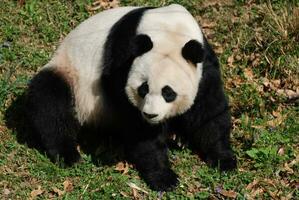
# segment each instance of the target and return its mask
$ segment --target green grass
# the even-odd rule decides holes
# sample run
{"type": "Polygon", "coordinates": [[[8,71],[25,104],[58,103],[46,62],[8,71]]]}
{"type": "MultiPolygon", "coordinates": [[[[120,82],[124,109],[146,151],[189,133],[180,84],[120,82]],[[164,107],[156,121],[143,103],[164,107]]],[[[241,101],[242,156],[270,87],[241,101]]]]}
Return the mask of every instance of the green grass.
{"type": "Polygon", "coordinates": [[[139,177],[135,169],[130,166],[128,173],[123,174],[116,170],[114,165],[95,164],[90,156],[83,154],[83,161],[70,168],[62,168],[50,162],[46,156],[18,141],[17,131],[8,125],[8,118],[17,113],[22,104],[22,93],[26,91],[27,83],[42,65],[47,63],[61,39],[80,22],[99,11],[88,12],[86,6],[91,5],[92,0],[58,1],[52,0],[47,3],[35,0],[26,0],[24,5],[19,5],[17,1],[1,0],[0,5],[0,147],[0,199],[27,199],[31,197],[31,192],[39,187],[42,193],[36,197],[42,199],[56,198],[61,199],[147,199],[195,199],[218,198],[226,199],[229,194],[237,194],[236,199],[291,199],[299,196],[299,114],[298,97],[293,96],[299,92],[299,1],[266,1],[205,1],[169,0],[164,1],[126,0],[121,1],[121,5],[141,5],[158,6],[173,3],[180,3],[188,8],[203,26],[205,32],[218,55],[221,63],[226,90],[230,100],[233,119],[232,144],[238,158],[238,170],[230,173],[221,173],[216,169],[211,169],[196,156],[186,149],[180,150],[171,150],[170,155],[174,170],[179,174],[180,184],[175,191],[160,194],[150,190],[139,177]],[[59,196],[57,189],[64,191],[63,183],[67,180],[73,185],[59,196]],[[137,189],[133,190],[127,183],[133,183],[149,193],[145,193],[137,189]],[[5,113],[11,107],[13,108],[7,117],[5,113]]]}

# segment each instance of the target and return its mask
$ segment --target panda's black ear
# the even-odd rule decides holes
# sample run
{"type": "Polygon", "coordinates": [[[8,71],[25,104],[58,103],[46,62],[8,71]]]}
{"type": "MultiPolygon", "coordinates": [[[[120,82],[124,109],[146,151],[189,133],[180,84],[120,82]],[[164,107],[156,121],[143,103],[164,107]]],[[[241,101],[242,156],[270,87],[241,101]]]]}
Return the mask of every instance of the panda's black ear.
{"type": "Polygon", "coordinates": [[[132,48],[132,52],[133,56],[137,57],[140,56],[145,53],[149,51],[153,48],[153,43],[148,35],[142,34],[138,34],[133,40],[132,48]]]}
{"type": "Polygon", "coordinates": [[[204,51],[203,47],[201,43],[195,40],[191,40],[187,42],[182,49],[182,55],[186,60],[190,61],[194,64],[196,64],[202,62],[204,58],[204,51]]]}

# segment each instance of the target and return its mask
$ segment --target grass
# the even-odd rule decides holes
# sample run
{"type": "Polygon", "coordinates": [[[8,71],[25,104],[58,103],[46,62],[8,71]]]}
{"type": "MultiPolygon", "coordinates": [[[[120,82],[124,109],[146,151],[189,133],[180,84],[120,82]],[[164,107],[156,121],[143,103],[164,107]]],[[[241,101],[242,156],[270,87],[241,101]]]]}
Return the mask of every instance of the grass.
{"type": "Polygon", "coordinates": [[[28,199],[32,198],[43,199],[149,199],[224,199],[228,198],[245,199],[291,199],[299,196],[299,108],[298,104],[299,82],[299,2],[295,0],[291,1],[276,0],[271,2],[259,0],[253,1],[232,0],[220,1],[205,1],[167,0],[163,1],[127,0],[121,1],[121,5],[145,5],[158,6],[173,3],[181,3],[189,9],[199,22],[218,55],[221,63],[226,90],[230,100],[233,119],[232,144],[238,158],[238,170],[230,173],[221,173],[216,169],[211,169],[188,150],[171,150],[170,155],[174,170],[179,174],[180,184],[176,190],[162,194],[150,190],[140,178],[132,166],[118,168],[114,165],[96,164],[89,155],[83,154],[83,161],[72,168],[62,168],[50,162],[46,156],[18,140],[17,130],[8,125],[9,117],[16,115],[22,104],[22,95],[26,88],[28,82],[38,69],[48,61],[62,38],[80,22],[99,11],[89,11],[85,8],[92,5],[92,0],[58,1],[53,0],[48,3],[35,0],[27,0],[21,6],[17,1],[1,0],[0,5],[0,150],[0,199],[28,199]],[[136,189],[132,183],[140,188],[136,189]]]}

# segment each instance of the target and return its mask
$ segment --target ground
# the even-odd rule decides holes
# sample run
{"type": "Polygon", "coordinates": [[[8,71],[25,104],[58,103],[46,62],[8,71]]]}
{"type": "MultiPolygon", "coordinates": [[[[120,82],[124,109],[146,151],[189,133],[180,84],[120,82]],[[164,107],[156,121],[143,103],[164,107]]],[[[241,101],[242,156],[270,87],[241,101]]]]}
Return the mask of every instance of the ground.
{"type": "Polygon", "coordinates": [[[148,1],[144,0],[100,1],[96,4],[91,0],[57,1],[20,0],[16,1],[2,0],[0,4],[0,148],[0,199],[7,199],[166,199],[225,199],[229,198],[244,199],[292,199],[299,196],[299,83],[299,0],[284,1],[242,0],[166,0],[162,1],[152,0],[148,1]],[[132,166],[122,162],[112,165],[97,163],[88,155],[82,153],[83,161],[72,168],[64,168],[50,162],[45,155],[23,143],[18,137],[23,130],[13,128],[19,123],[18,118],[22,103],[22,95],[26,90],[28,81],[50,58],[59,43],[71,29],[88,17],[104,9],[124,5],[139,5],[160,6],[171,3],[180,3],[192,12],[202,27],[220,60],[226,89],[229,98],[233,118],[232,145],[238,159],[238,170],[228,173],[220,173],[219,170],[210,168],[187,149],[171,150],[170,155],[173,168],[180,176],[180,185],[173,192],[161,193],[151,191],[139,177],[137,172],[132,166]]]}

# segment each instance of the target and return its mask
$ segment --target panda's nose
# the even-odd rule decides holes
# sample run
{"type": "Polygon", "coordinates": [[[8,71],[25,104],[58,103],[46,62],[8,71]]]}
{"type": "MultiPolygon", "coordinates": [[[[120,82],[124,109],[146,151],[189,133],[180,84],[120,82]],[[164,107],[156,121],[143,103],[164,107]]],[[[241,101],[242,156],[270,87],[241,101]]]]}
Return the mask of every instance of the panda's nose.
{"type": "Polygon", "coordinates": [[[158,114],[151,114],[144,112],[143,111],[144,116],[150,119],[154,118],[158,116],[158,114]]]}

